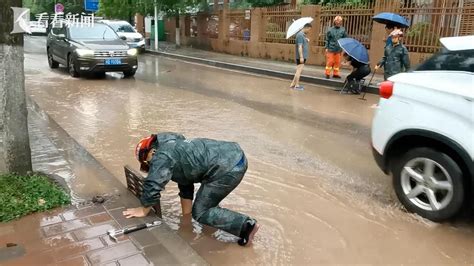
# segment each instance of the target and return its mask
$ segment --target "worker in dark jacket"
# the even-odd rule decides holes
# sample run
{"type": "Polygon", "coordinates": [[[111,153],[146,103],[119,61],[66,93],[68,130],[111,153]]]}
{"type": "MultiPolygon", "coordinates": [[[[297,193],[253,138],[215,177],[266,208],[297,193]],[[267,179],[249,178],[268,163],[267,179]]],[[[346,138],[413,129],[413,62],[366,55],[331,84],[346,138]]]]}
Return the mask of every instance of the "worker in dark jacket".
{"type": "Polygon", "coordinates": [[[141,166],[140,170],[148,173],[143,186],[143,194],[140,199],[143,207],[128,209],[122,213],[128,218],[135,217],[145,217],[149,212],[151,207],[159,203],[161,192],[170,180],[178,183],[179,193],[183,214],[192,213],[192,217],[199,222],[230,233],[240,238],[238,244],[244,246],[251,242],[259,227],[256,220],[245,215],[218,206],[223,199],[239,185],[247,169],[247,160],[243,151],[237,143],[212,140],[208,139],[186,139],[182,135],[174,133],[160,133],[144,139],[137,145],[136,154],[141,166]],[[202,183],[197,193],[193,205],[194,191],[194,183],[202,183]]]}
{"type": "Polygon", "coordinates": [[[390,77],[399,73],[408,71],[410,67],[409,53],[406,47],[400,42],[400,38],[403,34],[402,31],[397,29],[392,32],[391,35],[392,44],[385,47],[384,55],[382,59],[375,68],[376,70],[383,66],[384,70],[384,79],[386,80],[390,77]]]}
{"type": "Polygon", "coordinates": [[[345,82],[345,86],[347,86],[351,92],[355,94],[359,94],[361,93],[359,84],[361,80],[371,73],[371,70],[369,64],[360,62],[358,61],[354,58],[347,54],[344,55],[346,62],[352,66],[353,70],[347,77],[345,82]]]}
{"type": "Polygon", "coordinates": [[[387,24],[385,27],[385,29],[387,33],[387,37],[385,41],[385,47],[386,47],[392,44],[392,42],[391,33],[395,30],[401,30],[401,29],[398,25],[394,24],[387,24]]]}
{"type": "Polygon", "coordinates": [[[331,72],[333,70],[333,78],[341,78],[340,74],[340,70],[342,49],[338,44],[338,40],[342,38],[346,38],[347,34],[345,28],[341,26],[343,20],[341,16],[336,16],[334,20],[334,26],[330,28],[326,34],[325,42],[326,62],[326,68],[325,72],[326,78],[330,78],[331,72]]]}

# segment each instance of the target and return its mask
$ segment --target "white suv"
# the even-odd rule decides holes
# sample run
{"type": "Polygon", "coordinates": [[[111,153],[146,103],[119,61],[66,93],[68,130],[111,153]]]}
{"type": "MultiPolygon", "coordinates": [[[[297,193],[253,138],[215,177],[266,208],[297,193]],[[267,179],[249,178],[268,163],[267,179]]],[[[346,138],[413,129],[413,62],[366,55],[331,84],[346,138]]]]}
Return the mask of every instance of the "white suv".
{"type": "Polygon", "coordinates": [[[138,33],[136,29],[126,21],[114,20],[101,20],[100,22],[104,23],[110,26],[117,34],[119,36],[125,40],[130,47],[131,48],[135,48],[142,52],[145,50],[145,40],[143,36],[139,33],[138,33]]]}
{"type": "Polygon", "coordinates": [[[422,64],[414,72],[397,74],[380,84],[380,99],[372,125],[372,140],[373,152],[376,162],[386,174],[392,173],[394,189],[399,199],[408,211],[414,212],[424,217],[437,222],[449,219],[459,213],[463,206],[468,208],[474,206],[474,44],[474,36],[444,38],[440,40],[444,47],[443,51],[433,56],[422,64]]]}

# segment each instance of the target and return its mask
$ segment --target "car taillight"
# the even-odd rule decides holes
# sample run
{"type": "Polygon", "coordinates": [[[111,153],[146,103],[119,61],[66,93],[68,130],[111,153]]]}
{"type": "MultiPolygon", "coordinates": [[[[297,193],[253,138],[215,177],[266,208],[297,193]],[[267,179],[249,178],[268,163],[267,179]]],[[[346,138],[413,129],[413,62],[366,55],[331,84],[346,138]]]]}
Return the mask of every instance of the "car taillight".
{"type": "Polygon", "coordinates": [[[385,81],[381,83],[379,89],[379,93],[382,98],[388,99],[392,96],[393,92],[393,87],[394,83],[390,81],[385,81]]]}

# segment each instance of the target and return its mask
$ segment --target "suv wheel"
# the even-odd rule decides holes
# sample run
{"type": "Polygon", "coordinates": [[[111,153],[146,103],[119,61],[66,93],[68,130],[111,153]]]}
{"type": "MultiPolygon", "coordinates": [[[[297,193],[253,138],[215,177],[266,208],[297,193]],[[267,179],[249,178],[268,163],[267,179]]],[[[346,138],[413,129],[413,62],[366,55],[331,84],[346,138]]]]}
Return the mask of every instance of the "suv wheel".
{"type": "Polygon", "coordinates": [[[50,68],[54,69],[59,67],[59,63],[54,60],[52,55],[49,48],[48,50],[47,48],[47,53],[48,63],[50,68]]]}
{"type": "Polygon", "coordinates": [[[73,77],[79,77],[79,73],[76,69],[75,65],[75,61],[74,56],[70,54],[68,57],[68,70],[69,74],[73,77]]]}
{"type": "Polygon", "coordinates": [[[416,213],[423,217],[436,222],[447,220],[457,214],[463,205],[464,197],[464,192],[462,172],[459,167],[453,159],[444,153],[428,148],[416,148],[404,154],[401,158],[394,162],[392,169],[394,189],[399,199],[408,211],[416,213]]]}
{"type": "Polygon", "coordinates": [[[133,77],[135,75],[136,71],[137,70],[131,70],[127,71],[124,71],[123,73],[125,78],[133,77]]]}

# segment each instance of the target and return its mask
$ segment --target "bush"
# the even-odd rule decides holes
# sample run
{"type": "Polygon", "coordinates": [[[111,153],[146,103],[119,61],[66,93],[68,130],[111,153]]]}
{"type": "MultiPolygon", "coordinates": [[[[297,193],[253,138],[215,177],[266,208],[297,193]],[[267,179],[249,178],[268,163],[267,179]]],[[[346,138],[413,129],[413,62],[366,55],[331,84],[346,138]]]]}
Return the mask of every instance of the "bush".
{"type": "Polygon", "coordinates": [[[24,176],[12,174],[8,175],[0,175],[0,222],[5,222],[16,219],[33,212],[42,211],[65,205],[70,203],[70,197],[64,190],[51,182],[48,177],[36,174],[24,176]]]}
{"type": "Polygon", "coordinates": [[[437,33],[433,30],[430,23],[422,22],[421,23],[417,23],[410,28],[406,36],[406,39],[405,44],[414,44],[430,46],[439,46],[439,37],[437,33]]]}

